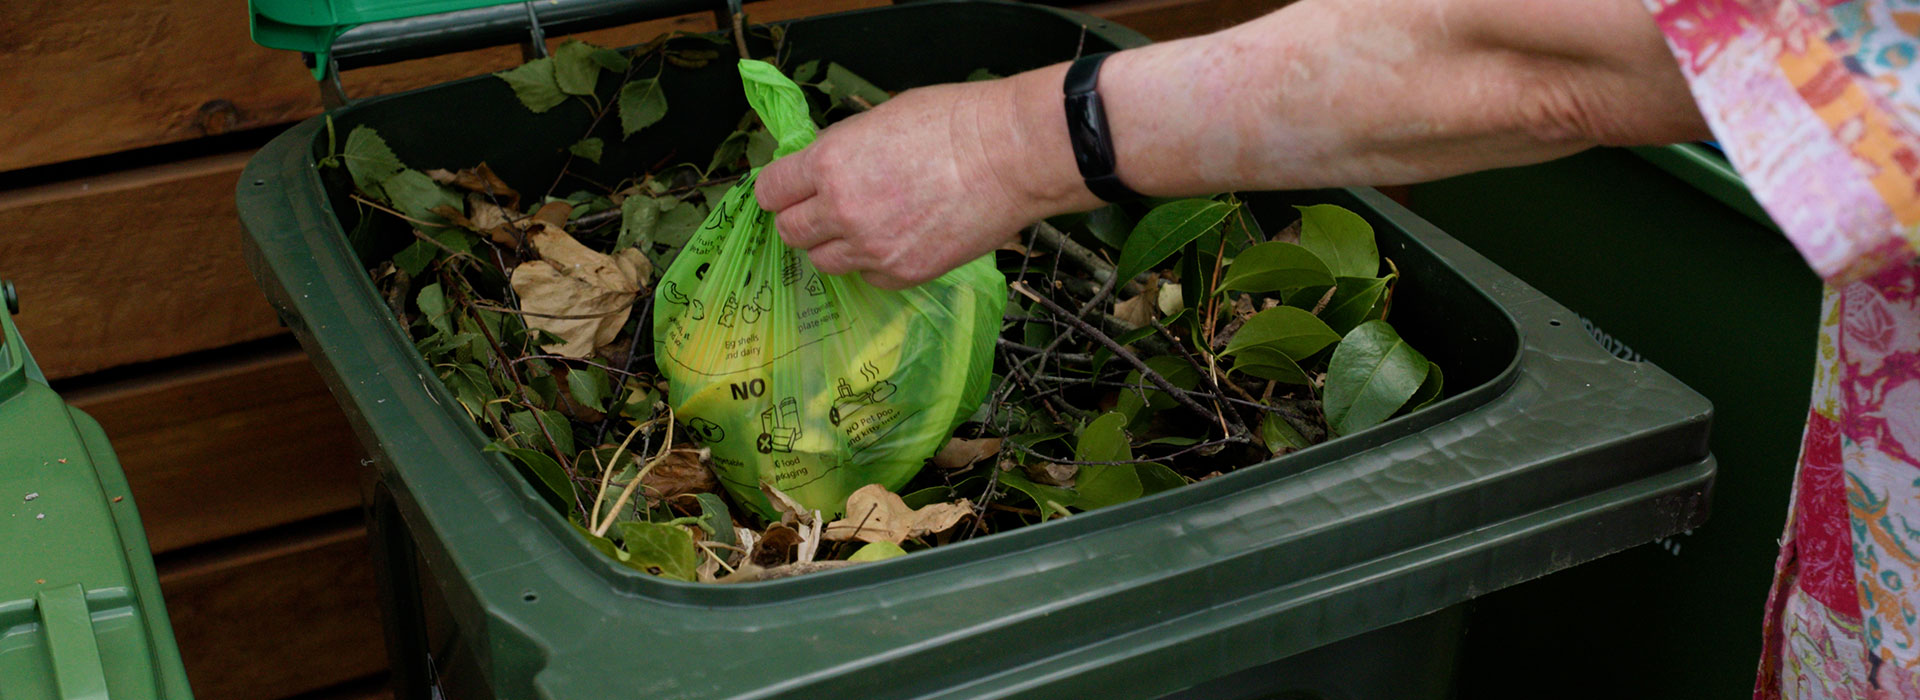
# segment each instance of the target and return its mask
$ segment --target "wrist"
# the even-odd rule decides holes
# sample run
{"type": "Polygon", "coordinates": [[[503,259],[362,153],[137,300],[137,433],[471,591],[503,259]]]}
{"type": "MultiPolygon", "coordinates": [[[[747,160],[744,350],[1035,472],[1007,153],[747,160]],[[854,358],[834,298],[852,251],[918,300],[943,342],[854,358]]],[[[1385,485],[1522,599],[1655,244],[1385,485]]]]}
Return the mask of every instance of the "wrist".
{"type": "Polygon", "coordinates": [[[1028,218],[1036,219],[1057,214],[1098,208],[1106,203],[1088,190],[1079,171],[1069,136],[1062,88],[1068,66],[1061,64],[1019,74],[1003,81],[1005,144],[1005,161],[996,164],[996,171],[1002,173],[1009,190],[1029,206],[1028,218]]]}

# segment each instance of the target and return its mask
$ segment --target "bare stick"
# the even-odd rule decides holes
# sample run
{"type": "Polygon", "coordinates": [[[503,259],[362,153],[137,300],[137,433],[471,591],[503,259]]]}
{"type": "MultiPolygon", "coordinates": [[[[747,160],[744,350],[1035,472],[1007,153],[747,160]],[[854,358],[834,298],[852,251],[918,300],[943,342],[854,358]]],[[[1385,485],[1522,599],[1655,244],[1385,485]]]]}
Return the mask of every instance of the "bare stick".
{"type": "Polygon", "coordinates": [[[1067,310],[1046,297],[1036,294],[1022,282],[1015,282],[1010,288],[1044,306],[1050,311],[1074,324],[1079,331],[1105,346],[1117,356],[1135,367],[1145,377],[1196,414],[1210,421],[1217,419],[1217,415],[1209,411],[1177,388],[1157,372],[1150,368],[1136,355],[1084,321],[1069,314],[1067,310]]]}

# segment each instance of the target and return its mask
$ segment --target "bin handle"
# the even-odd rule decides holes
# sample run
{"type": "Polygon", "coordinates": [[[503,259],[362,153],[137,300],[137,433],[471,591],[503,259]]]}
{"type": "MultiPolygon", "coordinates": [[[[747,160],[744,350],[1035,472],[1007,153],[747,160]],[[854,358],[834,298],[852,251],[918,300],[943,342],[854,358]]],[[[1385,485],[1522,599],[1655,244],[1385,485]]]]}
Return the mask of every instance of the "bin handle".
{"type": "Polygon", "coordinates": [[[323,55],[303,54],[310,65],[316,60],[326,62],[319,74],[323,101],[329,110],[350,104],[339,78],[340,71],[519,42],[528,61],[546,55],[544,39],[548,33],[572,33],[710,10],[714,12],[717,27],[730,28],[734,16],[742,11],[742,0],[539,0],[372,22],[355,26],[341,33],[323,55]]]}
{"type": "Polygon", "coordinates": [[[58,696],[62,700],[109,700],[102,662],[83,588],[78,583],[41,591],[36,596],[42,627],[55,674],[58,696]]]}

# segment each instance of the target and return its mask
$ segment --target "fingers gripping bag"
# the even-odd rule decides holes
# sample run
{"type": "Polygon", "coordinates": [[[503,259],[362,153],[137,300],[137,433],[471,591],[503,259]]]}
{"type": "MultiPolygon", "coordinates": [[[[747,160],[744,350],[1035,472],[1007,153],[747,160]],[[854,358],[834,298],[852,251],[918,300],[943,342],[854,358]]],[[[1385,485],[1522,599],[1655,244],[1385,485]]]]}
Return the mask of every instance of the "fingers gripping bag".
{"type": "MultiPolygon", "coordinates": [[[[655,293],[654,348],[677,419],[711,450],[715,471],[735,499],[770,517],[775,514],[759,485],[767,481],[808,508],[836,516],[853,490],[876,483],[896,491],[948,440],[952,430],[978,407],[990,382],[993,346],[1006,301],[1007,283],[986,255],[930,282],[904,291],[879,290],[855,275],[831,276],[816,271],[805,254],[781,243],[772,215],[760,208],[753,192],[757,168],[728,192],[665,273],[655,293]]],[[[739,67],[748,100],[777,141],[776,159],[811,144],[816,132],[801,89],[769,63],[741,60],[739,67]]]]}

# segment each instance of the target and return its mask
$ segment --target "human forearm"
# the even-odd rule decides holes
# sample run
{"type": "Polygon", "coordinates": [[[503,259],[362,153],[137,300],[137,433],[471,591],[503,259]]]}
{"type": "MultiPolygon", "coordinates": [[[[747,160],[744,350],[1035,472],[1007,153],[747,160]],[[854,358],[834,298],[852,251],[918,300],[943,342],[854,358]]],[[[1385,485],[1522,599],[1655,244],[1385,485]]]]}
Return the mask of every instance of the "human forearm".
{"type": "MultiPolygon", "coordinates": [[[[1100,81],[1124,182],[1149,195],[1188,195],[1230,190],[1403,183],[1554,158],[1599,143],[1647,143],[1694,138],[1706,132],[1649,16],[1636,0],[1422,0],[1384,4],[1346,0],[1309,0],[1221,33],[1122,52],[1107,61],[1100,81]]],[[[1023,168],[1009,170],[1036,199],[1062,211],[1099,203],[1077,186],[1058,93],[1065,67],[1055,66],[1012,78],[1023,168]]]]}

